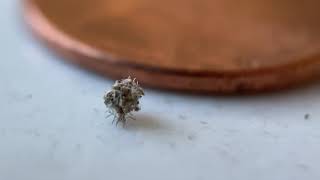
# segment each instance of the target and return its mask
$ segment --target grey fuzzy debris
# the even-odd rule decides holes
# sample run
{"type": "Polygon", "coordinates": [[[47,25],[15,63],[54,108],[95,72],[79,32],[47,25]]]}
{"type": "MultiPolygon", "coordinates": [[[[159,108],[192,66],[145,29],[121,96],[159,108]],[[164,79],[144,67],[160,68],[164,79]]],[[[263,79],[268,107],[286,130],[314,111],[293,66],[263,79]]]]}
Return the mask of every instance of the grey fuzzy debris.
{"type": "Polygon", "coordinates": [[[135,78],[134,80],[129,76],[128,78],[120,80],[117,80],[110,91],[106,92],[104,96],[104,102],[109,111],[108,112],[113,116],[113,120],[112,122],[113,124],[116,120],[116,126],[120,121],[124,126],[128,118],[134,119],[131,115],[132,112],[141,110],[140,109],[139,102],[139,100],[144,94],[143,90],[139,85],[135,78]]]}

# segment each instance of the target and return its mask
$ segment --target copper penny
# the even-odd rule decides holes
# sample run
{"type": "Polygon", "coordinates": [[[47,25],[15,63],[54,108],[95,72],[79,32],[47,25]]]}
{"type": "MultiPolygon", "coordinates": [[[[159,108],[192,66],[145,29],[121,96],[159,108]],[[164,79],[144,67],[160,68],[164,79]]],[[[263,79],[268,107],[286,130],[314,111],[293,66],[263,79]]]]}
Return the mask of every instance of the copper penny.
{"type": "Polygon", "coordinates": [[[227,93],[274,90],[293,86],[317,77],[320,73],[320,15],[319,11],[320,1],[314,0],[255,0],[90,0],[25,0],[24,7],[25,17],[33,32],[57,52],[64,55],[66,59],[95,71],[113,78],[118,78],[130,75],[136,77],[142,84],[159,88],[190,91],[227,93]]]}

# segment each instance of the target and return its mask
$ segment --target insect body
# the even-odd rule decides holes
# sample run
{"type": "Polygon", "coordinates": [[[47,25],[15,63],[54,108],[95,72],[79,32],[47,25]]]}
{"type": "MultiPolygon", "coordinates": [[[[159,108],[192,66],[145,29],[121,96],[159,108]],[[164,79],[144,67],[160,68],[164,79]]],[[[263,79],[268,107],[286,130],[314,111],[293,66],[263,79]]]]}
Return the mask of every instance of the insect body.
{"type": "Polygon", "coordinates": [[[107,92],[104,96],[104,102],[107,107],[111,116],[112,114],[114,118],[112,122],[116,121],[116,125],[120,122],[122,122],[124,126],[128,118],[134,119],[132,118],[134,117],[130,116],[132,112],[141,110],[140,109],[139,103],[139,99],[145,94],[143,90],[139,85],[135,78],[134,80],[129,76],[127,79],[117,80],[110,91],[107,92]]]}

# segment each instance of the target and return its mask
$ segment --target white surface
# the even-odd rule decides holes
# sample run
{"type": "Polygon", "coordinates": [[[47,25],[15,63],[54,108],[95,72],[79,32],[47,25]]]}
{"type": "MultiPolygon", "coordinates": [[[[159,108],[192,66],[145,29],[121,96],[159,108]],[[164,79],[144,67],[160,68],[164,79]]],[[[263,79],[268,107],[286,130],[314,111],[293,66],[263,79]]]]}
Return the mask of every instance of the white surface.
{"type": "Polygon", "coordinates": [[[111,125],[111,120],[106,120],[102,96],[105,91],[113,82],[100,77],[58,60],[28,34],[21,23],[19,12],[19,3],[15,0],[0,0],[0,161],[0,180],[117,180],[214,180],[234,179],[253,180],[299,180],[303,179],[314,180],[320,179],[320,105],[319,84],[287,92],[272,94],[242,97],[217,97],[194,96],[147,90],[146,95],[142,101],[142,112],[136,114],[137,121],[130,122],[125,129],[111,125]],[[308,120],[303,119],[306,113],[311,114],[308,120]]]}

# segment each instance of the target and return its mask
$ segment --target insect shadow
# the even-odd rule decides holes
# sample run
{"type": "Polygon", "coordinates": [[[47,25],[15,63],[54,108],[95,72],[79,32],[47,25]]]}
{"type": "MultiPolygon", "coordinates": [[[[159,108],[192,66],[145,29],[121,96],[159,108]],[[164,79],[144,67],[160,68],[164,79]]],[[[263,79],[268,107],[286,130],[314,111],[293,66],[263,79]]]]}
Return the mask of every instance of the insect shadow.
{"type": "Polygon", "coordinates": [[[132,131],[161,131],[166,132],[171,131],[173,130],[171,126],[162,119],[159,118],[149,114],[139,113],[134,115],[135,120],[127,121],[129,122],[125,125],[125,129],[132,131]]]}

